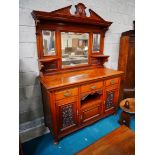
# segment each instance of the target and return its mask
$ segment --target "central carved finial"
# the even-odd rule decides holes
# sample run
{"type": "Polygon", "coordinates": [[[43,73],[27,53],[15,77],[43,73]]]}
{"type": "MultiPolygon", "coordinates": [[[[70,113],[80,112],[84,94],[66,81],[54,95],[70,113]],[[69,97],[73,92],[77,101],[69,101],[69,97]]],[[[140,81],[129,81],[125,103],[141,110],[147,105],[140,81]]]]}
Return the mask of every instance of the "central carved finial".
{"type": "Polygon", "coordinates": [[[76,12],[75,10],[75,15],[82,16],[84,16],[85,18],[86,14],[85,9],[86,9],[85,5],[81,3],[80,3],[76,5],[75,4],[76,12]]]}

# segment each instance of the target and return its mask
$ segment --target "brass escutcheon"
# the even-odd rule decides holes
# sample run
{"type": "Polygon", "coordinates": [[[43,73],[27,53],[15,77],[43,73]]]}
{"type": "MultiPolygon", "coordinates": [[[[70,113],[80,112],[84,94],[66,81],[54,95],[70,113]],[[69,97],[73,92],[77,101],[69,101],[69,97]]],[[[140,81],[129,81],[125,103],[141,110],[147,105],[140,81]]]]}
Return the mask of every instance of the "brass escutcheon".
{"type": "Polygon", "coordinates": [[[95,88],[96,90],[96,86],[91,86],[90,88],[94,90],[95,88]]]}
{"type": "Polygon", "coordinates": [[[111,84],[114,84],[115,83],[114,80],[111,80],[111,84]]]}

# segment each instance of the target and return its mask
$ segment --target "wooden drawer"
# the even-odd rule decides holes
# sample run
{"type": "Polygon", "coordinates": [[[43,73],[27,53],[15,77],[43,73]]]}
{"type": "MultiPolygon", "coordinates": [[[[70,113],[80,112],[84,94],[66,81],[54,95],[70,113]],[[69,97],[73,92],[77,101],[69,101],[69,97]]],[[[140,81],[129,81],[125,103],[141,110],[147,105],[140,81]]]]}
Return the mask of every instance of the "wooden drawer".
{"type": "Polygon", "coordinates": [[[106,80],[105,82],[105,86],[110,86],[111,85],[118,84],[120,80],[120,78],[114,78],[112,79],[106,80]]]}
{"type": "Polygon", "coordinates": [[[98,118],[101,114],[101,109],[102,111],[101,104],[99,104],[94,106],[93,106],[86,109],[82,111],[82,113],[81,118],[83,123],[93,119],[96,119],[97,116],[98,118]]]}
{"type": "Polygon", "coordinates": [[[113,84],[115,85],[110,85],[106,87],[107,89],[112,90],[119,89],[119,85],[117,84],[113,84]]]}
{"type": "Polygon", "coordinates": [[[78,88],[74,88],[70,89],[67,89],[59,91],[56,91],[55,94],[55,99],[58,100],[70,97],[78,95],[78,88]]]}
{"type": "Polygon", "coordinates": [[[81,93],[84,93],[85,92],[97,90],[103,87],[103,82],[101,81],[99,82],[97,82],[85,85],[81,86],[81,93]]]}

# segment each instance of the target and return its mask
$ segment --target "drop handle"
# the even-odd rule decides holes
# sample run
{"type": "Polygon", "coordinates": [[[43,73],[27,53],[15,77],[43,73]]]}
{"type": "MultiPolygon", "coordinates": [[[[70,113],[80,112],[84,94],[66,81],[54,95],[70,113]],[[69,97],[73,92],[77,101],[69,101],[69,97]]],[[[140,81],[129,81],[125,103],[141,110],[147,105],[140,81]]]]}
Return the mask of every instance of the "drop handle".
{"type": "Polygon", "coordinates": [[[80,117],[81,121],[83,118],[82,114],[80,117]]]}
{"type": "Polygon", "coordinates": [[[79,111],[77,109],[77,115],[80,115],[79,111]]]}
{"type": "Polygon", "coordinates": [[[92,86],[90,87],[92,90],[96,89],[96,86],[92,86]]]}
{"type": "Polygon", "coordinates": [[[113,80],[112,79],[110,83],[113,84],[116,82],[113,80]]]}
{"type": "Polygon", "coordinates": [[[68,93],[64,93],[64,96],[67,97],[71,96],[71,94],[67,92],[68,93]]]}

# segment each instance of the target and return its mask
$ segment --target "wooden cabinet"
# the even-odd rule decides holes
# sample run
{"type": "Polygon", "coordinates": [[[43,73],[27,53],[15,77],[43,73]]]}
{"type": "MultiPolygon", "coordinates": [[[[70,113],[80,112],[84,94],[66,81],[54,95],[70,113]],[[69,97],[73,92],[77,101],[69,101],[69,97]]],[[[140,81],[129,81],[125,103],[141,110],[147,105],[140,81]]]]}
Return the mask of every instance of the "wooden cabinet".
{"type": "Polygon", "coordinates": [[[33,11],[32,15],[35,21],[38,57],[40,73],[39,78],[41,85],[45,123],[45,124],[50,130],[53,135],[55,143],[57,143],[59,139],[96,121],[108,115],[115,113],[118,105],[119,89],[120,82],[123,72],[105,68],[104,64],[110,56],[104,55],[104,38],[105,34],[112,22],[106,21],[96,14],[93,10],[89,9],[90,15],[89,17],[86,16],[85,7],[83,3],[80,3],[75,6],[76,10],[75,14],[71,14],[70,11],[71,6],[59,9],[51,12],[33,11]]]}
{"type": "Polygon", "coordinates": [[[104,68],[96,68],[89,70],[84,70],[81,74],[77,71],[74,71],[71,76],[70,73],[65,73],[57,74],[57,80],[54,81],[56,75],[51,75],[40,77],[42,85],[43,102],[44,108],[47,104],[50,111],[48,115],[47,110],[44,110],[45,118],[45,124],[50,128],[52,133],[54,132],[55,143],[62,137],[72,132],[88,125],[108,115],[116,113],[118,102],[121,76],[123,75],[123,72],[104,68]],[[72,83],[69,79],[78,75],[86,75],[88,76],[82,79],[76,79],[76,83],[72,83]],[[62,81],[63,81],[64,77],[68,82],[61,85],[62,81]],[[95,70],[96,74],[93,74],[95,70]],[[44,99],[48,99],[49,101],[45,100],[44,99]],[[43,85],[45,83],[46,81],[46,85],[43,85]],[[60,85],[57,84],[60,83],[60,85]]]}
{"type": "Polygon", "coordinates": [[[120,47],[119,56],[118,69],[124,71],[123,85],[123,98],[128,98],[132,97],[132,99],[135,95],[135,30],[129,30],[131,31],[123,32],[120,39],[120,47]]]}

